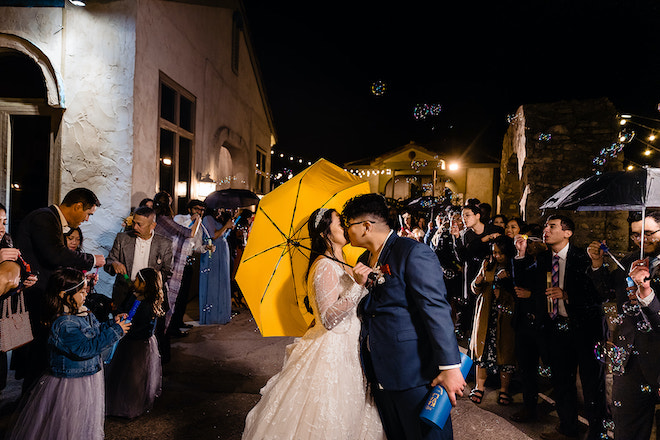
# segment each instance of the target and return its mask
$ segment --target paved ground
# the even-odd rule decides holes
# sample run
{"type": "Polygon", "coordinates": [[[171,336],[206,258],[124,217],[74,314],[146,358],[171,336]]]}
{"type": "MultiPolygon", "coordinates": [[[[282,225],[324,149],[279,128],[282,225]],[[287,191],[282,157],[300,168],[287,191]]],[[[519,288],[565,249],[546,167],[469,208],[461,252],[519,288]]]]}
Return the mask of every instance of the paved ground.
{"type": "MultiPolygon", "coordinates": [[[[106,438],[110,440],[130,439],[157,440],[217,439],[240,440],[246,414],[259,398],[259,390],[281,367],[285,347],[293,338],[262,338],[248,310],[242,309],[226,326],[197,326],[191,329],[188,337],[176,340],[172,346],[172,361],[164,366],[163,395],[157,400],[153,411],[134,420],[107,418],[105,428],[106,438]]],[[[519,393],[514,395],[514,404],[507,408],[496,404],[496,392],[489,386],[481,406],[474,405],[467,397],[461,398],[452,413],[456,440],[523,439],[538,439],[541,431],[551,428],[557,421],[556,414],[548,403],[541,403],[542,415],[538,422],[526,425],[514,425],[507,416],[520,408],[521,397],[519,393]]],[[[3,434],[20,391],[20,382],[10,379],[10,384],[0,395],[0,434],[3,434]]],[[[195,304],[190,303],[188,319],[196,319],[195,304]]]]}

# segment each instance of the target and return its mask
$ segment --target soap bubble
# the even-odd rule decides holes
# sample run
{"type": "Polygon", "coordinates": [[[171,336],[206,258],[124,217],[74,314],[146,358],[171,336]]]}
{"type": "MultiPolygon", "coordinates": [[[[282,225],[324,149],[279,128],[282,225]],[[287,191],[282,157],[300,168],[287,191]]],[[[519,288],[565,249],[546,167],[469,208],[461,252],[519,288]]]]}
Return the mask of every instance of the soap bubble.
{"type": "Polygon", "coordinates": [[[543,366],[539,366],[538,368],[538,372],[539,376],[546,378],[551,378],[552,375],[550,367],[543,366]]]}
{"type": "Polygon", "coordinates": [[[641,332],[646,333],[650,332],[652,329],[650,324],[646,321],[640,321],[638,322],[637,323],[637,330],[641,332]]]}
{"type": "Polygon", "coordinates": [[[629,316],[636,316],[640,314],[641,310],[638,304],[636,303],[632,303],[631,301],[627,301],[622,305],[622,309],[625,314],[629,316]]]}

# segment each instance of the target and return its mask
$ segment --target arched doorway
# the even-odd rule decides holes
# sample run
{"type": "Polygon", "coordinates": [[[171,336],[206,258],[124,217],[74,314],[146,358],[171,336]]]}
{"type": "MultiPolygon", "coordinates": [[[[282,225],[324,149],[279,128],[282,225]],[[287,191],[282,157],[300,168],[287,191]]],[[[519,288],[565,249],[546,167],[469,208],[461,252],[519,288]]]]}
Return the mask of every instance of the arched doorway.
{"type": "Polygon", "coordinates": [[[0,33],[0,201],[8,207],[10,231],[16,233],[21,220],[31,211],[47,205],[59,197],[59,151],[54,151],[55,141],[61,119],[62,111],[59,92],[57,88],[52,68],[43,54],[30,43],[17,37],[0,33]]]}

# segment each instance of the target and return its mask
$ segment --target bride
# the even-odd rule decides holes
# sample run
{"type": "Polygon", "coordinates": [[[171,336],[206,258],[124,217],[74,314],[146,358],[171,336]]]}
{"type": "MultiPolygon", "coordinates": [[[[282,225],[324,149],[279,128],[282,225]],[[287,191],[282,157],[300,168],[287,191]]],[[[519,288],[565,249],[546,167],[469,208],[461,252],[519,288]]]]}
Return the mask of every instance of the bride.
{"type": "Polygon", "coordinates": [[[304,336],[287,347],[282,371],[271,378],[261,391],[262,398],[247,416],[242,440],[283,439],[341,439],[345,440],[364,439],[385,439],[379,415],[366,386],[359,359],[358,344],[360,324],[356,314],[356,305],[367,292],[365,288],[354,281],[350,266],[339,263],[344,261],[342,249],[347,243],[338,213],[333,209],[320,208],[312,213],[308,222],[312,250],[307,275],[307,289],[315,320],[304,336]]]}

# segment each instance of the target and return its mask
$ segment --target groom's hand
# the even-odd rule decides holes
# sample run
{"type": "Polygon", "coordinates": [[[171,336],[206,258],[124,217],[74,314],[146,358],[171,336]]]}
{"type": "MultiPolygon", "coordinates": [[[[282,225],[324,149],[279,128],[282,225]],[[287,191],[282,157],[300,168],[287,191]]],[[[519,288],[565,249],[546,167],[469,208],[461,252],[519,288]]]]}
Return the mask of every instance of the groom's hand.
{"type": "Polygon", "coordinates": [[[466,382],[459,368],[451,368],[453,369],[442,370],[439,375],[435,378],[431,384],[432,386],[441,385],[446,391],[452,405],[452,406],[456,406],[456,394],[463,397],[463,391],[466,385],[466,382]]]}

